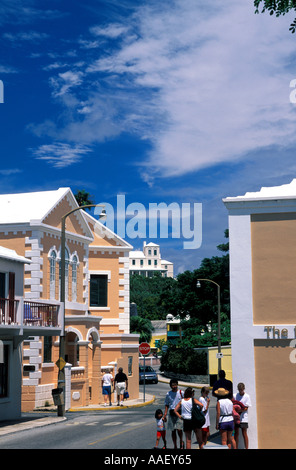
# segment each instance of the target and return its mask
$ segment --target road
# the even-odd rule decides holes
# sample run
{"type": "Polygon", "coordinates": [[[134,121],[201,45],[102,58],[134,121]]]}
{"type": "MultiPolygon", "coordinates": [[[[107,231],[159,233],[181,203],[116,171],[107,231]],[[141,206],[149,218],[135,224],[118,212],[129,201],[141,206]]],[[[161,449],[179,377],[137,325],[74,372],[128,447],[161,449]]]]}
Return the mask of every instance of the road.
{"type": "MultiPolygon", "coordinates": [[[[146,384],[146,393],[155,395],[156,399],[153,404],[138,408],[113,410],[76,412],[67,413],[67,421],[41,428],[24,431],[14,434],[7,435],[0,438],[0,449],[118,449],[151,449],[155,446],[156,432],[156,427],[154,415],[156,408],[164,409],[164,399],[169,388],[168,384],[160,383],[156,384],[146,384]]],[[[211,428],[214,433],[215,415],[215,399],[212,399],[210,408],[211,428]]],[[[172,448],[171,437],[167,435],[168,447],[172,448]]],[[[197,399],[200,394],[196,393],[197,399]]]]}

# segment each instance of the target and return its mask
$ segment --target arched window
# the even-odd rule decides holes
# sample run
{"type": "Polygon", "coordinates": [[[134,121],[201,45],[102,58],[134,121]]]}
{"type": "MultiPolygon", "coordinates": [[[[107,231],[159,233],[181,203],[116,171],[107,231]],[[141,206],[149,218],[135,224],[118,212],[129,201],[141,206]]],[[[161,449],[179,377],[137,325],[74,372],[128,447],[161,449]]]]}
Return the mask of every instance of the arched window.
{"type": "Polygon", "coordinates": [[[77,301],[77,275],[78,259],[76,255],[73,255],[72,260],[72,301],[75,302],[77,301]]]}
{"type": "Polygon", "coordinates": [[[56,268],[57,254],[55,250],[51,250],[49,258],[50,268],[50,299],[55,299],[56,297],[56,268]]]}
{"type": "MultiPolygon", "coordinates": [[[[68,300],[69,294],[68,296],[69,290],[69,252],[67,248],[65,248],[65,300],[68,300]]],[[[61,288],[61,261],[59,261],[59,284],[61,288]]]]}

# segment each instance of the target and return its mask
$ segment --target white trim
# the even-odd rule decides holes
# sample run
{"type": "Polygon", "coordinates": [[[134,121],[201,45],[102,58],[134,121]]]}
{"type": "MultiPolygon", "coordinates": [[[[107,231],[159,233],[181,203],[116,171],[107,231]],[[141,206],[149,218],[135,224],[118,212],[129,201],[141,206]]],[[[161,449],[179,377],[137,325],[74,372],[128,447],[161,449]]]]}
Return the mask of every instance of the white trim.
{"type": "Polygon", "coordinates": [[[258,448],[257,423],[256,400],[255,362],[254,353],[254,344],[255,332],[253,324],[252,279],[251,227],[250,220],[250,215],[242,215],[238,217],[230,215],[229,220],[230,260],[230,278],[231,328],[232,369],[233,383],[237,384],[242,381],[245,384],[252,401],[252,406],[249,410],[249,428],[248,432],[250,448],[258,448]]]}

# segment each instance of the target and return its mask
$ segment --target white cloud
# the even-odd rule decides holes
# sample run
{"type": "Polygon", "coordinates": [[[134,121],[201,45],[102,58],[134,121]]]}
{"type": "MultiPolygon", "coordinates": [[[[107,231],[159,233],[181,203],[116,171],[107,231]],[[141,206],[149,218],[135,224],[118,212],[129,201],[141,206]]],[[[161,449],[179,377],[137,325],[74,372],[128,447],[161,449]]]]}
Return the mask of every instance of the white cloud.
{"type": "MultiPolygon", "coordinates": [[[[116,22],[90,28],[91,36],[104,41],[104,47],[94,47],[98,44],[80,36],[80,45],[89,45],[90,55],[82,57],[85,63],[78,71],[75,67],[50,79],[54,97],[59,97],[63,103],[66,119],[63,126],[55,127],[56,139],[89,144],[113,138],[123,132],[129,132],[150,141],[151,149],[145,161],[138,162],[144,180],[151,184],[156,176],[177,176],[225,162],[236,162],[250,152],[275,145],[286,146],[295,144],[295,106],[289,102],[290,82],[295,77],[290,68],[294,62],[295,38],[289,31],[290,17],[273,18],[268,15],[255,15],[252,3],[229,0],[213,5],[204,0],[152,1],[135,9],[120,23],[117,16],[116,22]]],[[[54,126],[50,123],[50,133],[54,126]]]]}
{"type": "Polygon", "coordinates": [[[83,73],[79,71],[72,71],[70,70],[63,73],[59,73],[57,77],[51,77],[50,79],[50,83],[53,88],[53,94],[55,97],[60,96],[65,94],[72,88],[77,86],[81,84],[82,82],[83,73]]]}
{"type": "MultiPolygon", "coordinates": [[[[226,161],[236,160],[252,150],[273,145],[288,145],[295,142],[295,109],[289,102],[289,84],[292,76],[286,66],[295,50],[295,39],[288,31],[289,19],[277,18],[275,22],[267,15],[255,15],[252,5],[231,0],[214,9],[205,3],[189,0],[185,3],[181,0],[173,2],[169,9],[163,4],[141,7],[132,19],[130,28],[136,27],[139,34],[107,56],[98,59],[88,67],[87,72],[110,74],[112,81],[116,75],[121,87],[127,86],[135,110],[144,109],[145,113],[138,112],[136,121],[139,130],[152,140],[153,148],[144,166],[143,176],[148,182],[157,174],[164,176],[178,175],[226,161]],[[149,107],[146,99],[151,88],[149,107]],[[153,127],[149,116],[155,118],[153,127]]],[[[131,110],[126,110],[126,119],[130,116],[131,110]]]]}
{"type": "Polygon", "coordinates": [[[84,145],[75,144],[77,145],[72,145],[65,143],[58,142],[58,143],[46,145],[42,145],[38,148],[32,150],[34,157],[39,160],[43,160],[47,162],[56,168],[64,168],[81,161],[82,157],[93,151],[88,147],[84,145]]]}
{"type": "Polygon", "coordinates": [[[110,24],[106,26],[94,26],[90,28],[90,32],[95,36],[101,36],[112,39],[115,39],[122,35],[128,31],[128,27],[125,26],[120,24],[110,24]]]}
{"type": "Polygon", "coordinates": [[[41,40],[47,39],[49,36],[48,34],[35,31],[23,31],[25,32],[14,33],[16,34],[10,33],[6,33],[2,34],[3,38],[7,39],[13,42],[26,41],[33,41],[35,42],[41,40]]]}

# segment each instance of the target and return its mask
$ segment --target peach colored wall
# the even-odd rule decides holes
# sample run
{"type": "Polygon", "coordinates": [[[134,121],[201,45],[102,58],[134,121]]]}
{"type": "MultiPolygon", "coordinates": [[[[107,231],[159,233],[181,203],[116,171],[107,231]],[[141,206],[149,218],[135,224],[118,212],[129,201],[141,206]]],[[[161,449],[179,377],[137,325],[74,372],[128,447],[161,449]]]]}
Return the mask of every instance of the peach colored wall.
{"type": "Polygon", "coordinates": [[[251,216],[252,257],[254,322],[256,324],[293,324],[295,320],[296,291],[295,287],[296,245],[296,213],[289,213],[287,214],[260,214],[251,216]]]}
{"type": "Polygon", "coordinates": [[[296,387],[296,383],[295,364],[288,359],[291,352],[290,344],[290,340],[281,340],[255,340],[256,401],[257,407],[258,448],[262,449],[296,449],[296,443],[295,425],[296,417],[296,412],[293,403],[293,394],[296,387]]]}
{"type": "MultiPolygon", "coordinates": [[[[45,224],[55,227],[61,227],[61,218],[67,213],[72,210],[72,208],[65,197],[44,220],[45,224]]],[[[66,231],[79,234],[81,235],[85,235],[77,219],[79,218],[79,214],[73,213],[66,218],[66,231]]]]}
{"type": "MultiPolygon", "coordinates": [[[[43,254],[42,252],[43,264],[43,293],[41,294],[42,298],[46,299],[50,299],[50,288],[49,284],[50,274],[50,265],[48,255],[50,250],[55,246],[58,252],[60,249],[60,240],[46,235],[42,238],[43,254]]],[[[84,247],[79,244],[75,243],[70,240],[67,240],[67,246],[70,252],[70,255],[76,251],[79,259],[79,264],[77,270],[77,302],[84,303],[83,294],[83,272],[84,264],[83,260],[85,255],[85,251],[84,247]]],[[[70,264],[69,269],[69,278],[68,287],[69,285],[68,299],[72,301],[72,270],[70,264]]],[[[56,267],[56,300],[59,300],[59,266],[57,262],[56,267]]]]}

